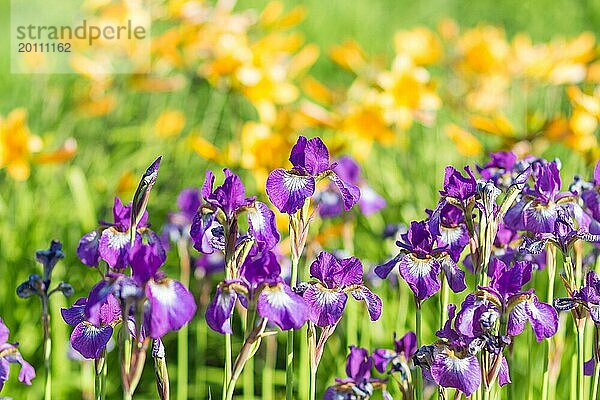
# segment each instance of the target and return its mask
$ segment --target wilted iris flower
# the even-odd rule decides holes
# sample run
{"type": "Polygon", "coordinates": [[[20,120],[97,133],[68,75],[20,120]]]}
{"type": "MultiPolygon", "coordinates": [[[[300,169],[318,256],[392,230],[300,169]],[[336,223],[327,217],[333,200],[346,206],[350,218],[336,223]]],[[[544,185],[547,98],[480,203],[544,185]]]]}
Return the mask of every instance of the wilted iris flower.
{"type": "Polygon", "coordinates": [[[316,183],[322,179],[327,178],[336,186],[342,197],[344,209],[348,210],[360,200],[360,189],[353,184],[344,180],[335,172],[336,164],[330,164],[329,151],[321,139],[317,137],[309,139],[301,135],[291,151],[289,159],[293,166],[292,170],[276,169],[270,173],[266,183],[266,191],[272,203],[283,213],[294,214],[304,206],[306,199],[311,198],[315,193],[316,183]]]}
{"type": "Polygon", "coordinates": [[[381,388],[384,399],[391,400],[391,397],[385,389],[385,379],[372,378],[371,372],[374,362],[366,349],[354,346],[350,346],[350,353],[347,359],[346,370],[347,378],[336,378],[336,384],[326,389],[323,400],[368,400],[373,394],[375,389],[381,388]]]}
{"type": "Polygon", "coordinates": [[[9,330],[6,326],[0,317],[0,392],[8,379],[10,371],[10,364],[17,363],[21,366],[18,377],[19,381],[28,385],[31,385],[31,380],[36,377],[35,370],[28,362],[24,360],[18,349],[18,343],[12,344],[8,342],[9,334],[9,330]]]}
{"type": "Polygon", "coordinates": [[[425,300],[440,290],[441,284],[439,275],[442,270],[450,287],[454,292],[459,292],[465,289],[464,272],[460,270],[451,256],[447,247],[436,246],[436,239],[430,232],[426,221],[412,221],[407,233],[403,234],[401,240],[396,243],[401,249],[400,253],[390,261],[377,267],[375,271],[380,278],[385,279],[396,265],[398,265],[400,274],[408,284],[417,299],[425,300]]]}
{"type": "Polygon", "coordinates": [[[274,253],[268,250],[262,251],[258,247],[254,246],[241,268],[238,275],[219,284],[215,295],[206,312],[206,320],[210,328],[222,334],[232,333],[231,318],[238,298],[244,306],[254,305],[259,316],[269,320],[283,330],[298,329],[308,320],[308,310],[301,296],[297,295],[281,277],[281,268],[274,253]]]}
{"type": "MultiPolygon", "coordinates": [[[[337,161],[333,170],[341,180],[356,186],[360,188],[360,199],[358,203],[361,213],[365,215],[369,215],[374,213],[385,207],[386,203],[384,199],[378,194],[361,178],[360,167],[352,158],[345,156],[337,161]]],[[[318,206],[318,210],[321,217],[336,217],[343,214],[344,210],[344,199],[339,190],[331,183],[327,189],[317,194],[315,201],[318,206]]]]}

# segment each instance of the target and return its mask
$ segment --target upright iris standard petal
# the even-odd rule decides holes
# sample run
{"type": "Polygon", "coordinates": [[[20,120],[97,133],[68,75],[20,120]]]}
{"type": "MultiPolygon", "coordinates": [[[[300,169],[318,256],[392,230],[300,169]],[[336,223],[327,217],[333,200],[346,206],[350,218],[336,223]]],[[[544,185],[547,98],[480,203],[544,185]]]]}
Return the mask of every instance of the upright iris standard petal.
{"type": "Polygon", "coordinates": [[[270,173],[267,179],[266,186],[267,195],[273,204],[283,213],[293,214],[303,207],[306,199],[312,197],[315,191],[315,180],[312,176],[299,173],[295,171],[286,171],[282,169],[276,169],[270,173]]]}
{"type": "Polygon", "coordinates": [[[170,331],[178,330],[190,321],[196,313],[196,305],[192,294],[179,282],[175,280],[165,278],[157,282],[152,280],[146,285],[146,294],[151,307],[150,322],[150,337],[157,339],[170,331]]]}
{"type": "Polygon", "coordinates": [[[229,333],[233,333],[230,320],[237,300],[237,295],[235,291],[227,285],[219,285],[212,301],[208,306],[206,312],[206,320],[209,327],[215,331],[222,334],[229,333]]]}
{"type": "Polygon", "coordinates": [[[166,260],[166,254],[161,244],[157,241],[158,237],[154,234],[152,237],[155,242],[142,245],[141,241],[136,242],[133,248],[131,248],[128,255],[129,259],[129,265],[131,265],[133,276],[139,282],[147,282],[153,277],[166,260]]]}
{"type": "Polygon", "coordinates": [[[81,262],[86,265],[94,267],[97,266],[100,260],[99,246],[100,236],[101,236],[99,232],[95,230],[86,234],[80,239],[79,244],[77,250],[77,255],[81,262]]]}
{"type": "Polygon", "coordinates": [[[322,140],[318,136],[309,140],[303,136],[299,136],[297,142],[292,149],[289,160],[294,167],[303,169],[313,176],[322,173],[330,168],[329,157],[329,152],[322,140]]]}
{"type": "Polygon", "coordinates": [[[371,320],[374,321],[378,320],[380,318],[382,310],[382,302],[380,298],[369,290],[366,286],[361,285],[359,289],[353,290],[351,293],[356,300],[363,301],[366,303],[368,312],[371,320]]]}
{"type": "Polygon", "coordinates": [[[458,357],[451,349],[440,353],[433,357],[433,362],[430,369],[432,376],[436,383],[445,388],[455,388],[464,393],[467,397],[477,390],[481,383],[481,371],[479,363],[476,356],[458,357]]]}
{"type": "Polygon", "coordinates": [[[438,262],[432,258],[419,258],[411,254],[406,254],[399,263],[399,271],[402,277],[407,283],[417,298],[421,300],[425,300],[440,290],[441,285],[439,278],[440,267],[438,262]]]}
{"type": "Polygon", "coordinates": [[[209,198],[213,204],[220,206],[228,217],[232,217],[237,210],[242,207],[251,204],[254,200],[254,198],[245,198],[245,188],[241,180],[238,175],[232,173],[229,169],[225,168],[224,170],[225,178],[223,185],[217,187],[209,198]]]}
{"type": "Polygon", "coordinates": [[[253,207],[248,208],[248,220],[251,232],[257,241],[259,243],[264,246],[266,250],[270,250],[274,248],[279,241],[280,236],[276,226],[275,215],[273,211],[264,203],[256,201],[253,207]]]}
{"type": "Polygon", "coordinates": [[[449,256],[446,256],[439,260],[441,268],[444,272],[444,276],[446,277],[449,287],[455,292],[460,292],[466,289],[465,274],[456,264],[449,256]]]}
{"type": "Polygon", "coordinates": [[[289,286],[283,283],[276,284],[278,285],[269,286],[262,290],[257,303],[257,311],[260,316],[268,319],[275,324],[282,330],[298,329],[304,325],[308,318],[308,308],[302,297],[293,292],[289,286]]]}
{"type": "Polygon", "coordinates": [[[310,286],[304,293],[303,297],[309,309],[309,319],[316,325],[320,327],[335,325],[341,318],[347,302],[347,294],[342,292],[326,288],[319,283],[310,286]]]}
{"type": "Polygon", "coordinates": [[[86,321],[83,321],[75,327],[71,335],[71,345],[76,350],[84,357],[88,359],[96,359],[100,357],[111,337],[114,329],[109,325],[100,327],[94,325],[86,321]]]}
{"type": "Polygon", "coordinates": [[[443,190],[440,192],[443,196],[455,198],[464,202],[476,195],[477,183],[469,166],[465,167],[465,171],[467,172],[467,177],[464,176],[452,166],[446,166],[445,172],[443,190]]]}

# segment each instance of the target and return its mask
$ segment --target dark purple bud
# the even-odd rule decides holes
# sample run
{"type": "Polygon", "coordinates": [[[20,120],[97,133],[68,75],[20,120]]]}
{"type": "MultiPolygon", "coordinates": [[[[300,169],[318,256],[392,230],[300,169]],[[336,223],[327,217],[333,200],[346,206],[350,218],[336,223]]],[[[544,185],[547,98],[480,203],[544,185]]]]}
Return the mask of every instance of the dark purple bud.
{"type": "Polygon", "coordinates": [[[69,284],[65,282],[62,282],[57,286],[58,287],[54,290],[62,292],[65,297],[69,297],[73,295],[74,294],[74,290],[72,286],[69,284]]]}
{"type": "Polygon", "coordinates": [[[36,257],[37,261],[41,263],[44,267],[44,273],[43,277],[45,282],[50,281],[52,272],[57,262],[65,257],[64,253],[62,251],[62,245],[58,240],[53,240],[50,244],[49,249],[45,250],[40,250],[36,252],[36,257]]]}

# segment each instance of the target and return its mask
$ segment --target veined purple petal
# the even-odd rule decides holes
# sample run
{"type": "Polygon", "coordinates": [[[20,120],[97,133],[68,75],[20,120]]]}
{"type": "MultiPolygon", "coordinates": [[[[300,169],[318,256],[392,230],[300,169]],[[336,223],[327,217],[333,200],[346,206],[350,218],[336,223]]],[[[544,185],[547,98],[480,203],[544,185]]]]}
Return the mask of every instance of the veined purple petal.
{"type": "Polygon", "coordinates": [[[343,201],[344,207],[346,211],[350,210],[361,198],[361,193],[360,189],[356,186],[346,182],[341,179],[332,171],[328,178],[333,182],[340,192],[343,201]]]}
{"type": "Polygon", "coordinates": [[[283,213],[293,214],[302,208],[307,198],[312,197],[315,191],[315,182],[314,177],[307,175],[303,175],[293,172],[289,172],[282,169],[276,169],[270,173],[267,179],[266,186],[267,195],[273,204],[283,213]]]}
{"type": "Polygon", "coordinates": [[[532,264],[528,262],[516,262],[512,268],[508,268],[505,263],[498,259],[492,259],[494,274],[491,285],[505,296],[519,292],[524,285],[531,280],[532,264]]]}
{"type": "Polygon", "coordinates": [[[332,278],[335,284],[339,286],[343,286],[358,285],[362,284],[363,278],[363,267],[361,262],[358,258],[354,257],[351,257],[340,260],[339,264],[340,268],[336,271],[335,270],[332,278]]]}
{"type": "Polygon", "coordinates": [[[305,292],[303,296],[306,303],[309,309],[309,319],[316,325],[320,327],[330,326],[336,324],[341,318],[347,302],[347,294],[334,290],[328,289],[317,283],[309,287],[305,292]]]}
{"type": "Polygon", "coordinates": [[[476,356],[468,356],[464,358],[459,358],[451,351],[448,353],[442,352],[434,356],[433,362],[431,366],[431,374],[437,384],[446,388],[455,388],[463,392],[466,396],[470,396],[481,385],[481,372],[479,363],[476,356]]]}
{"type": "Polygon", "coordinates": [[[411,254],[407,254],[399,263],[399,270],[402,277],[407,283],[417,298],[421,300],[425,300],[438,292],[441,286],[438,275],[440,271],[440,267],[437,261],[431,258],[420,258],[416,257],[411,254]]]}
{"type": "Polygon", "coordinates": [[[208,306],[206,312],[206,320],[209,327],[215,331],[222,334],[229,333],[233,333],[231,326],[231,318],[235,304],[237,300],[237,294],[233,289],[219,285],[212,301],[208,306]]]}
{"type": "Polygon", "coordinates": [[[556,310],[551,305],[539,301],[536,296],[534,296],[530,301],[526,302],[526,307],[525,309],[533,328],[537,341],[539,342],[545,338],[550,338],[555,334],[558,328],[558,316],[556,310]]]}
{"type": "Polygon", "coordinates": [[[271,250],[276,246],[280,238],[279,232],[277,230],[275,219],[275,213],[264,203],[256,201],[253,207],[248,208],[248,220],[251,232],[258,242],[262,244],[266,250],[271,250]]]}
{"type": "Polygon", "coordinates": [[[455,329],[464,336],[471,337],[476,337],[482,332],[479,320],[476,314],[480,314],[479,310],[481,307],[486,308],[481,302],[479,302],[474,294],[469,294],[465,299],[461,305],[461,308],[456,317],[455,324],[455,329]]]}
{"type": "Polygon", "coordinates": [[[467,172],[467,176],[465,177],[452,166],[447,166],[445,170],[444,183],[444,190],[440,192],[443,196],[450,197],[465,201],[472,197],[476,194],[477,183],[469,166],[465,167],[465,171],[467,172]]]}
{"type": "Polygon", "coordinates": [[[462,224],[454,227],[439,226],[440,236],[437,240],[437,245],[440,247],[446,247],[449,254],[455,262],[458,262],[461,254],[469,242],[469,236],[465,225],[462,224]]]}
{"type": "Polygon", "coordinates": [[[211,196],[213,192],[215,177],[214,173],[210,170],[207,170],[205,174],[205,180],[201,189],[201,197],[207,201],[211,196]]]}
{"type": "Polygon", "coordinates": [[[8,361],[4,358],[0,358],[0,391],[1,391],[4,385],[5,381],[7,381],[9,377],[10,369],[10,365],[8,361]]]}
{"type": "Polygon", "coordinates": [[[466,287],[465,278],[465,274],[456,264],[453,259],[448,256],[444,256],[439,262],[443,271],[450,288],[456,293],[463,291],[466,287]]]}
{"type": "Polygon", "coordinates": [[[507,332],[509,336],[516,336],[522,333],[528,320],[528,317],[526,307],[526,302],[524,301],[514,306],[509,315],[507,326],[507,332]]]}
{"type": "Polygon", "coordinates": [[[99,327],[95,326],[88,322],[84,321],[77,325],[71,335],[71,345],[76,350],[84,357],[88,359],[95,359],[100,357],[112,335],[114,329],[109,325],[99,327]]]}
{"type": "Polygon", "coordinates": [[[374,270],[375,273],[379,278],[384,279],[389,275],[395,266],[399,263],[403,256],[403,255],[400,255],[400,254],[383,264],[376,266],[374,270]]]}
{"type": "Polygon", "coordinates": [[[2,318],[0,318],[0,344],[3,344],[7,342],[9,335],[9,330],[2,320],[2,318]]]}
{"type": "Polygon", "coordinates": [[[328,287],[333,288],[335,285],[334,275],[342,269],[339,261],[332,254],[322,251],[313,262],[310,267],[310,275],[313,277],[326,284],[328,287]]]}
{"type": "Polygon", "coordinates": [[[309,140],[303,136],[300,135],[296,143],[292,148],[289,160],[295,167],[305,169],[310,175],[314,176],[330,168],[329,159],[329,153],[327,148],[321,139],[318,136],[309,140]]]}
{"type": "Polygon", "coordinates": [[[118,301],[114,295],[110,294],[106,299],[106,301],[100,306],[99,317],[100,323],[103,325],[110,325],[118,321],[121,317],[121,310],[120,305],[118,301]]]}
{"type": "Polygon", "coordinates": [[[131,265],[133,276],[138,282],[143,283],[151,279],[166,260],[166,253],[157,235],[151,231],[147,231],[144,235],[148,238],[143,245],[141,241],[136,241],[135,245],[129,250],[129,265],[131,265]]]}
{"type": "Polygon", "coordinates": [[[498,382],[500,386],[504,386],[504,385],[512,383],[510,375],[509,368],[506,358],[501,354],[498,356],[502,357],[502,359],[498,375],[498,382]]]}
{"type": "Polygon", "coordinates": [[[415,354],[417,350],[417,338],[415,332],[409,331],[403,336],[398,340],[395,341],[395,349],[398,354],[402,353],[408,361],[411,357],[415,354]]]}
{"type": "Polygon", "coordinates": [[[226,215],[231,218],[238,209],[244,206],[251,204],[254,200],[254,198],[245,198],[245,188],[241,180],[238,175],[234,174],[226,167],[223,171],[225,175],[225,179],[223,184],[215,189],[210,199],[211,203],[222,208],[226,215]]]}
{"type": "Polygon", "coordinates": [[[278,281],[281,273],[281,268],[276,255],[270,251],[265,251],[247,257],[242,267],[241,275],[253,289],[263,284],[278,281]]]}
{"type": "Polygon", "coordinates": [[[196,306],[193,295],[178,281],[170,279],[163,279],[158,282],[151,280],[146,287],[146,294],[150,303],[151,316],[150,317],[150,337],[157,339],[161,337],[168,332],[178,330],[190,321],[196,313],[196,306]]]}
{"type": "MultiPolygon", "coordinates": [[[[64,321],[69,325],[74,326],[80,323],[85,320],[85,304],[87,300],[86,298],[81,298],[76,301],[74,305],[68,308],[61,308],[61,315],[64,321]]],[[[0,337],[0,343],[6,340],[2,341],[0,337]]]]}
{"type": "Polygon", "coordinates": [[[127,267],[130,244],[129,232],[120,232],[113,227],[109,227],[103,231],[99,243],[99,253],[102,259],[106,261],[110,267],[119,269],[127,267]]]}
{"type": "Polygon", "coordinates": [[[347,376],[355,382],[359,384],[367,380],[371,377],[371,370],[373,362],[366,349],[354,346],[350,346],[350,352],[347,359],[346,370],[347,376]]]}
{"type": "Polygon", "coordinates": [[[283,283],[265,288],[261,293],[257,302],[257,312],[262,318],[267,318],[278,326],[281,330],[298,329],[304,325],[308,318],[308,309],[302,297],[293,292],[290,287],[283,283]]]}
{"type": "Polygon", "coordinates": [[[96,230],[86,234],[80,239],[79,244],[77,250],[77,255],[83,264],[94,267],[97,266],[100,260],[99,245],[100,237],[100,233],[96,230]]]}
{"type": "Polygon", "coordinates": [[[360,173],[360,168],[358,164],[351,157],[347,156],[342,156],[337,162],[333,170],[340,178],[346,181],[355,185],[359,184],[361,180],[360,173]]]}
{"type": "Polygon", "coordinates": [[[532,202],[527,205],[523,210],[523,221],[526,229],[534,233],[549,233],[554,231],[555,224],[558,217],[557,205],[553,203],[546,205],[540,203],[532,202]]]}
{"type": "Polygon", "coordinates": [[[373,293],[365,286],[361,286],[360,289],[352,291],[351,293],[356,300],[363,301],[365,302],[371,320],[374,321],[378,320],[380,318],[382,310],[382,300],[378,296],[373,293]]]}

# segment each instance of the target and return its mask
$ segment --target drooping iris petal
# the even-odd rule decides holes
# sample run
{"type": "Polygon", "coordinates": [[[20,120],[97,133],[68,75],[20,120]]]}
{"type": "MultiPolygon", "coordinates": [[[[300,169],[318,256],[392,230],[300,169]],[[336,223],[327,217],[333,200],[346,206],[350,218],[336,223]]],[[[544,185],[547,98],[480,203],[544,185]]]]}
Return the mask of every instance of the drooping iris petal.
{"type": "Polygon", "coordinates": [[[433,258],[418,258],[411,254],[406,254],[399,263],[399,270],[402,277],[407,283],[417,298],[421,300],[427,299],[437,292],[438,292],[441,286],[438,276],[440,269],[439,265],[433,258]]]}
{"type": "Polygon", "coordinates": [[[79,244],[77,250],[77,255],[83,264],[90,266],[97,266],[100,260],[99,246],[100,236],[99,232],[95,230],[86,234],[80,239],[79,244]]]}
{"type": "Polygon", "coordinates": [[[381,315],[382,309],[382,302],[380,298],[369,290],[366,286],[361,286],[360,289],[355,290],[351,292],[351,293],[355,299],[360,301],[364,301],[367,306],[367,309],[371,320],[374,321],[378,320],[381,315]]]}
{"type": "Polygon", "coordinates": [[[318,136],[309,140],[305,136],[300,136],[291,151],[289,159],[294,167],[305,169],[310,174],[314,176],[330,168],[329,159],[329,152],[322,140],[318,136]]]}
{"type": "Polygon", "coordinates": [[[251,232],[257,241],[259,243],[263,245],[266,250],[271,250],[276,246],[280,238],[276,225],[274,212],[264,203],[256,201],[254,207],[250,207],[248,210],[248,220],[251,232]]]}
{"type": "Polygon", "coordinates": [[[344,207],[346,211],[350,210],[360,199],[361,195],[361,191],[358,187],[354,185],[344,181],[338,177],[335,173],[331,172],[329,179],[333,182],[340,192],[343,201],[344,207]]]}
{"type": "Polygon", "coordinates": [[[233,309],[237,300],[237,295],[235,291],[229,287],[222,287],[220,284],[217,288],[216,293],[212,301],[208,306],[206,312],[206,320],[209,327],[215,331],[222,334],[229,333],[233,333],[230,320],[233,312],[233,309]]]}
{"type": "Polygon", "coordinates": [[[95,359],[100,357],[111,337],[114,329],[109,325],[100,327],[98,327],[86,321],[84,321],[76,326],[71,335],[71,345],[76,350],[84,357],[88,359],[95,359]]]}
{"type": "Polygon", "coordinates": [[[468,396],[475,392],[481,383],[481,372],[479,363],[476,356],[468,356],[464,358],[459,358],[452,352],[449,354],[442,352],[434,357],[430,370],[432,376],[436,383],[445,388],[456,388],[468,396]]]}
{"type": "Polygon", "coordinates": [[[526,229],[534,233],[549,233],[554,231],[554,227],[558,217],[557,205],[553,203],[547,205],[535,202],[533,202],[523,208],[523,222],[526,229]]]}
{"type": "Polygon", "coordinates": [[[309,319],[316,325],[320,327],[330,326],[336,324],[342,316],[347,300],[347,294],[326,288],[317,283],[309,287],[305,292],[303,296],[306,303],[309,309],[309,319]]]}
{"type": "Polygon", "coordinates": [[[525,309],[533,328],[537,341],[539,342],[545,338],[550,338],[555,334],[558,328],[558,316],[556,310],[551,305],[538,301],[537,297],[535,295],[530,301],[526,302],[526,307],[525,309]]]}
{"type": "Polygon", "coordinates": [[[281,330],[298,329],[304,325],[308,318],[308,309],[302,297],[293,292],[290,287],[280,282],[278,285],[268,287],[262,290],[257,302],[257,312],[262,318],[267,318],[278,326],[281,330]]]}
{"type": "Polygon", "coordinates": [[[129,232],[120,232],[113,227],[109,227],[103,231],[99,243],[99,253],[102,259],[107,262],[110,267],[119,269],[127,267],[130,244],[129,232]]]}
{"type": "Polygon", "coordinates": [[[146,294],[150,303],[151,310],[150,323],[150,337],[157,339],[170,331],[178,330],[190,321],[196,313],[196,306],[193,295],[178,281],[170,279],[164,279],[158,282],[151,280],[146,286],[146,294]]]}
{"type": "Polygon", "coordinates": [[[374,270],[375,273],[379,278],[384,279],[389,275],[395,266],[399,263],[403,256],[403,255],[400,255],[400,254],[383,264],[376,266],[374,270]]]}
{"type": "Polygon", "coordinates": [[[315,178],[309,175],[302,175],[293,171],[289,172],[282,169],[276,169],[270,173],[267,179],[266,186],[267,195],[273,204],[283,213],[293,214],[303,207],[306,199],[312,197],[315,191],[315,178]]]}
{"type": "Polygon", "coordinates": [[[10,333],[8,328],[4,323],[1,317],[0,320],[0,344],[3,344],[7,342],[9,336],[9,332],[10,333]]]}
{"type": "Polygon", "coordinates": [[[440,261],[441,269],[443,270],[449,286],[454,292],[459,292],[463,291],[466,287],[465,278],[465,274],[456,264],[449,256],[444,256],[440,261]]]}
{"type": "Polygon", "coordinates": [[[506,358],[502,355],[498,355],[503,358],[502,359],[498,374],[498,382],[500,386],[504,386],[504,385],[512,383],[510,375],[509,368],[506,358]]]}
{"type": "Polygon", "coordinates": [[[4,358],[0,358],[0,391],[3,389],[4,383],[8,380],[10,371],[10,366],[9,362],[5,359],[4,358]]]}
{"type": "Polygon", "coordinates": [[[85,304],[87,300],[86,298],[81,298],[76,301],[74,305],[68,308],[61,308],[61,315],[64,321],[69,325],[74,326],[80,323],[85,320],[85,304]]]}
{"type": "Polygon", "coordinates": [[[31,380],[35,378],[36,375],[34,367],[25,360],[23,358],[21,354],[18,352],[8,357],[7,358],[10,363],[16,363],[20,364],[20,369],[18,377],[19,381],[27,385],[31,385],[31,380]]]}
{"type": "Polygon", "coordinates": [[[528,317],[526,309],[526,302],[522,302],[514,306],[509,315],[507,326],[507,332],[509,336],[516,336],[522,333],[528,320],[528,317]]]}

